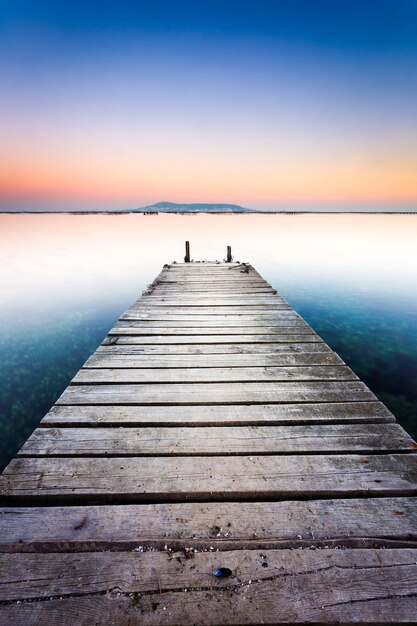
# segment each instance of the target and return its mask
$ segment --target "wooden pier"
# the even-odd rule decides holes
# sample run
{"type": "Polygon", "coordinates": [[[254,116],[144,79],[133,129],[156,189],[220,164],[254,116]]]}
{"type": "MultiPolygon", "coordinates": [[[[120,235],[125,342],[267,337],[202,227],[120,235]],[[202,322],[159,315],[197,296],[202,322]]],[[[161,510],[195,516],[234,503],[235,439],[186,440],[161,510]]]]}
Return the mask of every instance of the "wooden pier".
{"type": "Polygon", "coordinates": [[[186,262],[165,266],[153,284],[121,317],[1,476],[0,543],[0,623],[6,625],[95,625],[173,624],[380,623],[416,622],[417,610],[417,447],[388,410],[328,346],[250,265],[234,263],[192,263],[188,251],[186,262]]]}

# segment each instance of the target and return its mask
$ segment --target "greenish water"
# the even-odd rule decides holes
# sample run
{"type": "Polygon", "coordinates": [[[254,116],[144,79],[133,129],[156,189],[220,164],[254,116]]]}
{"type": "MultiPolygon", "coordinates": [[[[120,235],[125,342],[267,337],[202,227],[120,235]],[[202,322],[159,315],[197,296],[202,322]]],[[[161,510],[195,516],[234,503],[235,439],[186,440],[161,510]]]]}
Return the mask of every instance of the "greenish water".
{"type": "Polygon", "coordinates": [[[288,299],[297,310],[315,329],[322,337],[389,408],[408,432],[417,439],[417,309],[411,310],[393,307],[392,303],[369,295],[358,297],[351,293],[339,294],[337,298],[333,293],[301,290],[288,295],[288,299]]]}
{"type": "Polygon", "coordinates": [[[319,216],[320,235],[313,216],[288,218],[284,221],[277,215],[264,220],[258,216],[197,216],[141,217],[134,222],[128,217],[111,217],[55,216],[46,220],[41,216],[12,216],[0,236],[5,233],[0,260],[0,285],[3,296],[0,318],[0,467],[4,467],[21,446],[125,308],[130,305],[159,271],[164,262],[181,258],[184,238],[190,239],[196,258],[223,258],[217,251],[230,242],[241,260],[249,260],[264,275],[390,409],[408,432],[417,437],[417,285],[414,258],[416,222],[394,216],[391,222],[372,215],[369,229],[374,259],[377,253],[378,263],[369,266],[366,250],[355,252],[356,239],[364,240],[365,234],[356,235],[357,226],[365,227],[359,216],[351,216],[343,225],[331,216],[319,216]],[[323,252],[322,258],[317,253],[318,245],[323,252]]]}

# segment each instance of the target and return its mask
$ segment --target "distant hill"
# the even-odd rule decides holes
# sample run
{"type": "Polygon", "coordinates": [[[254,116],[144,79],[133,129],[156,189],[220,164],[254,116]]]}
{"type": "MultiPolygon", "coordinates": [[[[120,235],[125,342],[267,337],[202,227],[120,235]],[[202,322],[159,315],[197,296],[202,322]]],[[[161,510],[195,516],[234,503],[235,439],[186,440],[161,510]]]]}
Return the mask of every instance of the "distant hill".
{"type": "Polygon", "coordinates": [[[216,213],[223,212],[231,213],[254,212],[258,212],[235,204],[219,203],[220,204],[201,203],[176,203],[163,201],[137,209],[136,211],[143,212],[212,212],[216,213]]]}

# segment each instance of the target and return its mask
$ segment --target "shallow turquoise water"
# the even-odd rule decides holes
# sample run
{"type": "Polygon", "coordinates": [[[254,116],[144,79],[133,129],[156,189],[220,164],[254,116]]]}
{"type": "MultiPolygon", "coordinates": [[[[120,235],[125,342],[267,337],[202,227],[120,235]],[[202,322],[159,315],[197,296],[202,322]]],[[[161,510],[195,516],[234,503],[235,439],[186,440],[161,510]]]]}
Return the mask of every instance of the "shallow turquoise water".
{"type": "Polygon", "coordinates": [[[241,260],[248,260],[258,269],[388,406],[411,434],[417,436],[417,281],[416,264],[417,217],[411,216],[181,216],[0,216],[0,284],[2,296],[0,315],[0,467],[7,464],[125,308],[131,304],[167,261],[182,259],[184,238],[190,239],[194,258],[221,258],[228,243],[241,260]]]}

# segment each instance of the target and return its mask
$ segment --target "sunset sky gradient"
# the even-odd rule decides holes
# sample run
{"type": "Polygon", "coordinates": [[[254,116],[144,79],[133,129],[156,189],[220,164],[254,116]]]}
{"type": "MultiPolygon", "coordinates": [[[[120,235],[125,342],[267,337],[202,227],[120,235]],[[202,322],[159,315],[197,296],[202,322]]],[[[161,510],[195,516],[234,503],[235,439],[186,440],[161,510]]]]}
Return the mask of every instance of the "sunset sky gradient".
{"type": "Polygon", "coordinates": [[[181,202],[229,202],[260,209],[319,210],[417,210],[417,0],[209,0],[88,1],[2,0],[0,6],[0,210],[129,209],[162,200],[181,202]]]}

